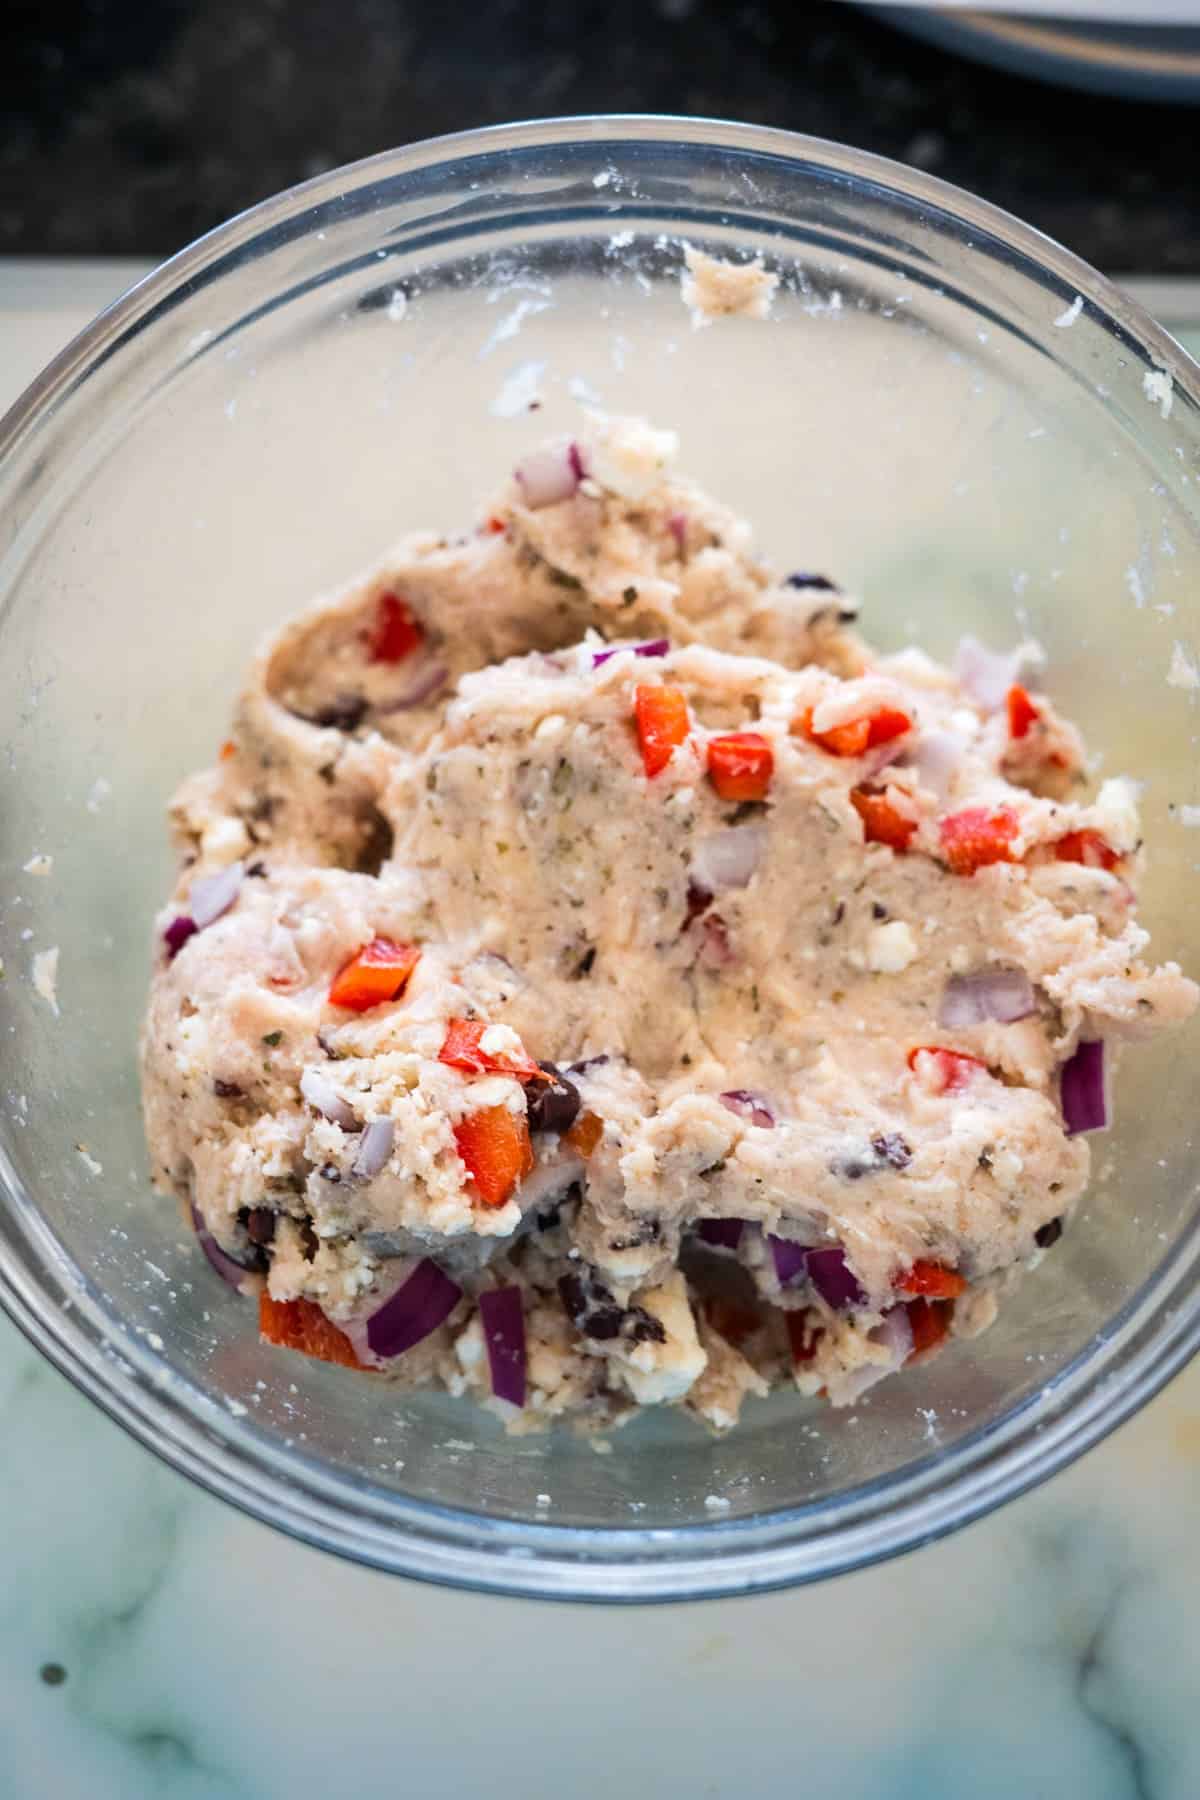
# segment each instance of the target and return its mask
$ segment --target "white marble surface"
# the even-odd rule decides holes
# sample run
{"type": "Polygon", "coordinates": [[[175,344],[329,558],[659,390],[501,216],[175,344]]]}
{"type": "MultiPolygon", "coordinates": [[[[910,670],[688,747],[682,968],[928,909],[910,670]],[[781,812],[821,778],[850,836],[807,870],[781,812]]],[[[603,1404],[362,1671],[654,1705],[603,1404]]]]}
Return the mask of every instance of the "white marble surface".
{"type": "MultiPolygon", "coordinates": [[[[290,1542],[203,1495],[126,1438],[0,1321],[0,1420],[6,1452],[0,1490],[0,1539],[7,1551],[0,1601],[0,1800],[437,1800],[487,1794],[489,1800],[646,1800],[647,1795],[729,1800],[756,1793],[821,1800],[1197,1800],[1200,1778],[1200,1363],[1103,1447],[1035,1493],[952,1539],[881,1568],[808,1589],[747,1600],[636,1610],[561,1607],[448,1593],[357,1569],[290,1542]]],[[[133,270],[115,265],[68,270],[0,265],[0,405],[133,270]]]]}

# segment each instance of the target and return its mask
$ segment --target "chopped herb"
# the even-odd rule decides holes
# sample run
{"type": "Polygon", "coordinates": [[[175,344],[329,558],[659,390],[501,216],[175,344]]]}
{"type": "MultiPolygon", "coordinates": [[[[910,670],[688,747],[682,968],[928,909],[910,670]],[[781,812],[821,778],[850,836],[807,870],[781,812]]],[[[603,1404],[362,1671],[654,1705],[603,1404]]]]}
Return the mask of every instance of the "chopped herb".
{"type": "Polygon", "coordinates": [[[565,571],[552,566],[548,566],[548,573],[550,581],[555,585],[570,590],[581,590],[583,585],[579,579],[565,571]]]}
{"type": "Polygon", "coordinates": [[[263,1035],[262,1042],[272,1047],[278,1046],[282,1039],[283,1034],[281,1030],[276,1030],[263,1035]]]}

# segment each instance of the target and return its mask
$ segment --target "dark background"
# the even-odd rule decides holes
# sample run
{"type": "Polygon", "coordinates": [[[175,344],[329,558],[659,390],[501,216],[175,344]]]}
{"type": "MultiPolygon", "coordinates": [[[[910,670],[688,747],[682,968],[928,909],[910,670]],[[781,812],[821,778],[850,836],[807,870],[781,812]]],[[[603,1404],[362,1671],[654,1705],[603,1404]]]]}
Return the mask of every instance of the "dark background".
{"type": "Polygon", "coordinates": [[[0,254],[165,254],[259,198],[322,170],[404,141],[512,118],[592,111],[659,111],[737,117],[841,139],[929,169],[1014,210],[1107,271],[1200,272],[1196,202],[1198,109],[1149,105],[1073,93],[976,66],[913,41],[849,4],[721,0],[475,0],[0,0],[0,254]]]}

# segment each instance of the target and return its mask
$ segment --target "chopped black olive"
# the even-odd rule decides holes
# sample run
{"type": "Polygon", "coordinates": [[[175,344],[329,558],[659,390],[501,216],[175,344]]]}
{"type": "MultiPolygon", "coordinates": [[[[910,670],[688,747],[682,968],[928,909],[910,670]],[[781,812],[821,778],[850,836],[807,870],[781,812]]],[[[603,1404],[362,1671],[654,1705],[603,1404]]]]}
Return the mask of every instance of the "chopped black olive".
{"type": "Polygon", "coordinates": [[[888,909],[883,903],[876,901],[872,901],[872,916],[877,920],[882,920],[888,918],[888,909]]]}
{"type": "Polygon", "coordinates": [[[785,585],[798,589],[812,589],[835,593],[841,592],[837,584],[823,575],[805,572],[795,572],[785,577],[785,585]]]}
{"type": "Polygon", "coordinates": [[[1063,1225],[1061,1217],[1050,1220],[1042,1225],[1035,1233],[1035,1242],[1040,1249],[1049,1249],[1062,1237],[1063,1225]]]}
{"type": "Polygon", "coordinates": [[[319,1241],[310,1221],[306,1219],[301,1223],[300,1230],[301,1246],[304,1259],[310,1263],[314,1261],[319,1247],[319,1241]]]}
{"type": "Polygon", "coordinates": [[[575,968],[573,978],[578,979],[586,977],[591,971],[594,965],[596,957],[596,946],[591,946],[585,953],[575,968]]]}
{"type": "Polygon", "coordinates": [[[889,1133],[876,1136],[871,1141],[876,1155],[896,1169],[903,1169],[911,1163],[912,1152],[910,1147],[900,1134],[889,1133]]]}
{"type": "Polygon", "coordinates": [[[246,868],[245,873],[247,877],[260,878],[265,878],[267,875],[267,868],[265,863],[261,860],[256,860],[246,868]]]}
{"type": "Polygon", "coordinates": [[[334,728],[349,732],[355,730],[362,722],[368,709],[368,702],[363,695],[344,695],[312,715],[299,715],[314,725],[324,728],[334,728]]]}
{"type": "Polygon", "coordinates": [[[579,1113],[582,1102],[580,1092],[553,1062],[541,1062],[538,1067],[552,1079],[531,1085],[527,1090],[527,1113],[528,1125],[531,1132],[552,1132],[560,1135],[570,1129],[579,1113]]]}
{"type": "Polygon", "coordinates": [[[256,1207],[247,1212],[244,1223],[247,1234],[253,1244],[261,1248],[273,1242],[278,1215],[272,1209],[265,1207],[256,1207]]]}
{"type": "Polygon", "coordinates": [[[213,1082],[213,1091],[217,1097],[228,1099],[234,1099],[243,1097],[244,1091],[240,1085],[217,1078],[213,1082]]]}

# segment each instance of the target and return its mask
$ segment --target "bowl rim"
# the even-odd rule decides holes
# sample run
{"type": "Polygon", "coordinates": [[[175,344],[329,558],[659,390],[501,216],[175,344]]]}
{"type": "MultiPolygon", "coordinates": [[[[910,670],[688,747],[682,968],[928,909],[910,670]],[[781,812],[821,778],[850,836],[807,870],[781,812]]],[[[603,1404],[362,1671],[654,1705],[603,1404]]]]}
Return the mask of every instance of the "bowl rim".
{"type": "MultiPolygon", "coordinates": [[[[352,1493],[320,1463],[257,1437],[105,1315],[81,1270],[68,1264],[0,1144],[0,1304],[32,1344],[133,1438],[208,1491],[306,1543],[379,1568],[446,1585],[526,1597],[637,1602],[746,1594],[811,1581],[881,1561],[958,1529],[1053,1474],[1111,1432],[1156,1393],[1200,1347],[1200,1232],[1194,1217],[1137,1295],[1050,1384],[945,1451],[831,1497],[772,1513],[672,1527],[572,1527],[497,1518],[400,1496],[356,1482],[352,1493]],[[1097,1364],[1097,1350],[1120,1342],[1128,1357],[1118,1377],[1097,1364]],[[872,1504],[883,1488],[890,1498],[883,1513],[872,1504]]],[[[51,360],[0,420],[0,461],[9,457],[79,373],[107,353],[129,327],[208,265],[282,220],[382,179],[502,150],[577,149],[590,142],[614,155],[641,142],[775,155],[927,206],[1006,245],[1060,285],[1066,298],[1077,292],[1176,386],[1200,416],[1200,370],[1178,343],[1123,291],[1053,239],[964,189],[889,159],[805,134],[718,119],[652,114],[603,114],[518,121],[421,140],[339,167],[262,200],[191,243],[134,283],[51,360]]]]}

